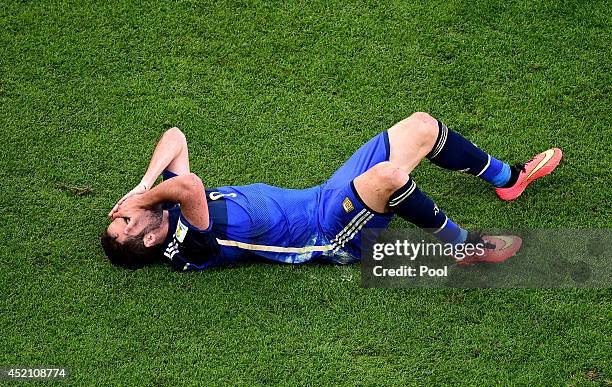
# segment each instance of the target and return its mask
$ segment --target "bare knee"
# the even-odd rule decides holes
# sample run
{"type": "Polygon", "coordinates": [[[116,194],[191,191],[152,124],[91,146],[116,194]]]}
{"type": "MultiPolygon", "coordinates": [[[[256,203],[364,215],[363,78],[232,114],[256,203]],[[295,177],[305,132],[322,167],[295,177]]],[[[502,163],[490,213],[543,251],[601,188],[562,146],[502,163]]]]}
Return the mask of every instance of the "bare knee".
{"type": "Polygon", "coordinates": [[[177,127],[172,127],[174,128],[167,129],[164,133],[162,137],[165,141],[169,141],[169,142],[178,144],[183,147],[187,147],[187,142],[186,137],[182,131],[177,127]]]}
{"type": "Polygon", "coordinates": [[[400,188],[407,182],[409,177],[407,172],[400,168],[396,164],[387,161],[375,165],[354,180],[355,187],[360,197],[368,207],[378,212],[387,212],[387,204],[391,195],[400,188]]]}
{"type": "Polygon", "coordinates": [[[392,192],[402,187],[408,179],[408,174],[403,170],[391,162],[386,161],[375,165],[370,170],[370,172],[377,181],[380,187],[392,192]]]}
{"type": "Polygon", "coordinates": [[[438,136],[438,121],[426,112],[416,112],[407,118],[405,128],[415,140],[419,146],[429,151],[434,146],[438,136]]]}
{"type": "Polygon", "coordinates": [[[416,112],[407,118],[410,120],[417,121],[419,121],[424,124],[429,125],[437,125],[437,120],[429,114],[425,112],[416,112]]]}

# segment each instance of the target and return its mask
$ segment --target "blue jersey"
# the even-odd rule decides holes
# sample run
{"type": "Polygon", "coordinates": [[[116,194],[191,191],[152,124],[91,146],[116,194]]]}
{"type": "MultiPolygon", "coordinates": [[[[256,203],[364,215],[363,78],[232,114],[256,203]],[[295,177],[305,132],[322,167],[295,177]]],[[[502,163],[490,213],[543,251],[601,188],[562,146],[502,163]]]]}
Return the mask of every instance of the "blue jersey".
{"type": "Polygon", "coordinates": [[[172,260],[178,267],[183,268],[197,269],[226,262],[233,262],[254,256],[258,256],[275,261],[290,263],[299,263],[311,260],[329,250],[325,240],[319,230],[317,222],[319,187],[301,190],[284,189],[262,184],[254,184],[243,186],[226,186],[206,190],[206,194],[210,217],[210,227],[204,231],[192,226],[180,212],[180,205],[169,210],[170,229],[167,244],[171,247],[167,255],[171,255],[174,249],[178,253],[179,239],[185,238],[189,235],[202,240],[208,239],[207,246],[210,256],[208,260],[190,263],[190,257],[173,256],[172,260]]]}
{"type": "MultiPolygon", "coordinates": [[[[169,219],[170,225],[164,248],[164,255],[180,270],[197,270],[224,263],[240,261],[255,256],[284,263],[302,263],[319,258],[340,263],[347,263],[360,258],[360,232],[364,227],[385,228],[391,219],[391,214],[378,213],[368,208],[359,196],[353,184],[353,179],[377,163],[388,160],[389,148],[387,133],[383,132],[361,147],[325,184],[302,190],[280,188],[260,183],[242,186],[227,186],[205,190],[210,216],[210,225],[205,231],[191,225],[180,212],[180,205],[169,209],[169,219]]],[[[164,178],[170,178],[173,174],[165,171],[164,178]]]]}

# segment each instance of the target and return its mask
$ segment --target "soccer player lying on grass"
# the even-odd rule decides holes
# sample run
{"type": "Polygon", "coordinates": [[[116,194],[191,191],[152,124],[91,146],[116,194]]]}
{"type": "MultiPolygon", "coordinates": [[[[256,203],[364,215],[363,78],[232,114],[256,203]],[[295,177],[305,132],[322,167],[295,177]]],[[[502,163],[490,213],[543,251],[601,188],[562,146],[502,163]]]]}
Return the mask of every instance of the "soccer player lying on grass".
{"type": "Polygon", "coordinates": [[[278,188],[263,184],[205,189],[199,177],[190,172],[186,138],[177,127],[166,131],[158,143],[146,172],[140,183],[120,200],[108,214],[112,221],[101,239],[102,246],[113,264],[135,269],[164,257],[179,270],[196,270],[228,262],[235,262],[255,256],[286,263],[302,263],[315,260],[339,263],[347,263],[360,259],[361,230],[365,228],[386,228],[395,214],[420,227],[429,230],[445,243],[484,243],[486,254],[466,256],[460,263],[501,262],[515,254],[521,244],[520,238],[513,236],[491,236],[467,231],[456,224],[416,185],[410,174],[422,159],[426,158],[440,167],[477,176],[494,186],[498,197],[503,200],[515,200],[532,181],[548,174],[559,164],[563,153],[556,147],[539,154],[524,164],[509,165],[491,156],[457,133],[426,113],[415,113],[373,138],[363,146],[322,185],[300,190],[278,188]],[[164,181],[151,187],[161,173],[164,181]]]}

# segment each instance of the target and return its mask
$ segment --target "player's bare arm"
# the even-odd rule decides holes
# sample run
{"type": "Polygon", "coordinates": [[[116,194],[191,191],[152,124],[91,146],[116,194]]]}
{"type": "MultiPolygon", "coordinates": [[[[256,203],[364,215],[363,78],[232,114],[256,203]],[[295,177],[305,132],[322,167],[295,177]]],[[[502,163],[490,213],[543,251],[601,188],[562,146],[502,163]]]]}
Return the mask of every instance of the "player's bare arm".
{"type": "Polygon", "coordinates": [[[124,263],[126,267],[139,266],[143,262],[152,262],[159,253],[163,243],[168,235],[168,211],[161,209],[164,204],[174,203],[182,211],[185,221],[196,227],[206,229],[209,225],[208,209],[202,181],[194,174],[190,174],[187,142],[184,134],[177,128],[172,128],[165,131],[156,145],[146,171],[139,184],[118,201],[108,215],[113,220],[101,237],[103,247],[113,262],[124,263]],[[173,176],[152,189],[153,184],[162,173],[167,177],[173,176]]]}
{"type": "Polygon", "coordinates": [[[142,227],[141,223],[146,218],[145,211],[153,209],[162,203],[167,202],[179,203],[181,211],[190,224],[201,229],[206,229],[209,225],[208,208],[205,193],[204,186],[200,178],[195,173],[188,173],[166,180],[144,193],[127,199],[118,208],[116,212],[112,215],[113,220],[120,218],[129,218],[129,223],[125,228],[126,235],[137,235],[142,227]]]}
{"type": "Polygon", "coordinates": [[[118,209],[119,205],[129,197],[143,193],[150,189],[163,171],[166,170],[171,172],[176,175],[181,175],[188,174],[190,171],[187,140],[185,136],[179,128],[175,127],[166,130],[158,142],[152,155],[146,172],[137,186],[121,198],[109,212],[108,216],[112,217],[113,213],[118,209]]]}

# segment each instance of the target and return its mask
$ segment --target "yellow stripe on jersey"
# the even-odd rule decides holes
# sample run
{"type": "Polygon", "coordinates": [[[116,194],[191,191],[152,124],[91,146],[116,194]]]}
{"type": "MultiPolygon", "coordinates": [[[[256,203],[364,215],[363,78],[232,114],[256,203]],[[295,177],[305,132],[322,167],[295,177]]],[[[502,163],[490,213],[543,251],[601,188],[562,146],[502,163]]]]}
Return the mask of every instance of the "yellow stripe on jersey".
{"type": "Polygon", "coordinates": [[[252,244],[237,241],[217,239],[217,241],[221,246],[236,247],[243,249],[250,250],[271,252],[284,253],[294,253],[298,254],[310,252],[323,252],[328,251],[333,249],[332,245],[315,246],[295,247],[288,247],[252,244]]]}

